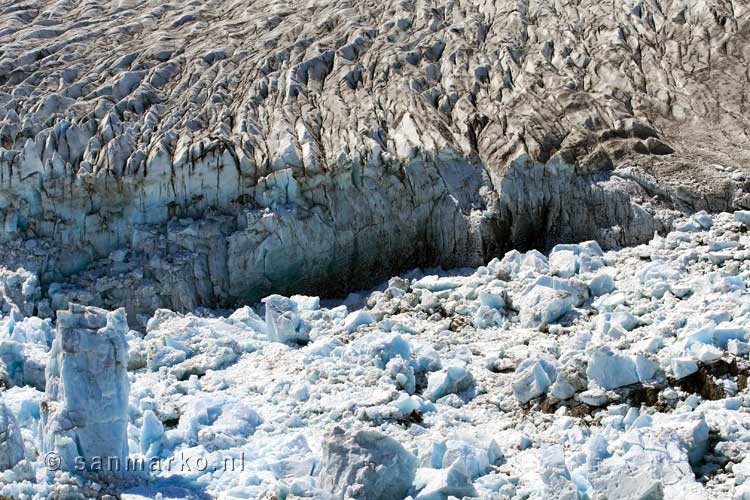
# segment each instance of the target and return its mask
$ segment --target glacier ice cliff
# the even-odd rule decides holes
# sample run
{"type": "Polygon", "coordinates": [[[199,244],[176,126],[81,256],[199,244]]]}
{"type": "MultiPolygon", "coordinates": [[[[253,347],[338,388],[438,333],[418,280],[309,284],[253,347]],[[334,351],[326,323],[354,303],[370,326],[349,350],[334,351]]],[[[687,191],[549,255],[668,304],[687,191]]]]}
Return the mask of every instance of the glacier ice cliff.
{"type": "Polygon", "coordinates": [[[290,294],[311,289],[326,296],[357,288],[414,266],[476,266],[511,248],[548,247],[557,242],[595,239],[608,248],[646,242],[656,231],[667,230],[677,211],[718,211],[750,206],[748,127],[748,6],[728,0],[684,2],[533,2],[521,1],[293,2],[225,0],[185,5],[153,0],[72,4],[45,0],[0,4],[0,237],[6,242],[1,264],[11,269],[22,265],[38,277],[45,296],[40,311],[64,309],[69,301],[105,307],[125,306],[130,315],[165,307],[180,311],[253,302],[270,293],[290,294]]]}

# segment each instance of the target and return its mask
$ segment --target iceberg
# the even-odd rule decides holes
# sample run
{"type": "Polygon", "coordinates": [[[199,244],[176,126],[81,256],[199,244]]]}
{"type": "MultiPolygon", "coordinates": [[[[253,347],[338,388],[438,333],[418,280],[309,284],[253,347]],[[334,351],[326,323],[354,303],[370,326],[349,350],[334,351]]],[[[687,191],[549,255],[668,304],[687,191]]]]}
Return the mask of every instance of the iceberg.
{"type": "Polygon", "coordinates": [[[42,405],[42,445],[44,453],[54,453],[60,457],[62,470],[75,471],[77,465],[83,461],[89,471],[105,478],[124,477],[125,469],[123,465],[128,454],[128,400],[130,383],[127,375],[128,351],[125,336],[128,330],[124,308],[109,312],[93,307],[70,304],[68,310],[57,312],[57,331],[50,353],[50,360],[47,366],[45,399],[42,405]],[[106,462],[100,470],[90,468],[97,458],[101,460],[115,460],[120,464],[119,469],[106,462]]]}
{"type": "Polygon", "coordinates": [[[4,403],[0,400],[0,472],[4,471],[13,467],[25,458],[25,449],[20,427],[19,426],[14,415],[4,403]]]}
{"type": "Polygon", "coordinates": [[[392,438],[375,431],[364,430],[353,432],[347,432],[337,426],[323,443],[323,453],[320,465],[319,483],[321,488],[331,494],[333,498],[340,500],[352,498],[360,500],[402,500],[407,497],[416,473],[416,457],[404,449],[402,445],[392,438]]]}

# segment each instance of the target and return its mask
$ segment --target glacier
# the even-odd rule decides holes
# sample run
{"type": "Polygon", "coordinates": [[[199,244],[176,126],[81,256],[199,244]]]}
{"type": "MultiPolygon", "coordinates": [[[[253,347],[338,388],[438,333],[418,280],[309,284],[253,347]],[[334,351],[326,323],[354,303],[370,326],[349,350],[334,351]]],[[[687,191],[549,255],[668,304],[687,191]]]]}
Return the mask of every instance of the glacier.
{"type": "Polygon", "coordinates": [[[685,226],[641,245],[595,253],[599,263],[562,278],[556,266],[540,265],[561,251],[580,256],[596,246],[585,242],[547,253],[513,251],[476,269],[415,269],[343,300],[274,295],[252,307],[182,313],[158,309],[148,320],[145,331],[130,329],[123,309],[111,311],[80,305],[58,312],[55,322],[30,317],[1,322],[0,342],[10,338],[45,367],[45,387],[1,373],[0,416],[8,430],[0,436],[0,495],[22,499],[63,498],[217,498],[223,500],[254,498],[402,498],[444,500],[458,496],[472,498],[744,498],[747,493],[747,434],[750,430],[749,360],[750,270],[750,227],[741,214],[701,215],[702,227],[685,226]],[[571,308],[558,318],[527,324],[521,303],[540,286],[571,295],[571,308]],[[116,456],[125,464],[143,464],[134,470],[75,469],[76,459],[89,463],[97,456],[116,456]],[[476,323],[476,313],[489,307],[504,317],[500,323],[476,323]],[[593,293],[599,276],[609,276],[612,285],[593,293]],[[729,252],[730,259],[710,259],[716,251],[729,252]],[[652,294],[658,283],[666,283],[664,293],[652,294]]]}
{"type": "Polygon", "coordinates": [[[302,1],[0,0],[0,500],[357,499],[749,499],[750,361],[750,113],[750,10],[744,1],[508,0],[302,1]]]}
{"type": "MultiPolygon", "coordinates": [[[[750,189],[743,166],[748,164],[747,73],[747,8],[729,0],[686,2],[562,2],[383,2],[364,5],[332,0],[297,2],[219,0],[182,6],[154,0],[69,4],[48,0],[0,4],[0,146],[0,263],[13,272],[21,266],[29,276],[20,308],[44,318],[72,302],[112,309],[125,306],[131,325],[142,327],[157,308],[189,313],[199,307],[230,308],[253,303],[271,294],[336,296],[368,287],[415,266],[476,267],[511,249],[549,249],[556,244],[596,240],[606,248],[647,242],[655,231],[668,231],[679,214],[750,208],[750,189]]],[[[590,259],[562,253],[551,258],[556,275],[565,278],[590,259]]],[[[685,223],[703,229],[698,218],[685,223]]]]}

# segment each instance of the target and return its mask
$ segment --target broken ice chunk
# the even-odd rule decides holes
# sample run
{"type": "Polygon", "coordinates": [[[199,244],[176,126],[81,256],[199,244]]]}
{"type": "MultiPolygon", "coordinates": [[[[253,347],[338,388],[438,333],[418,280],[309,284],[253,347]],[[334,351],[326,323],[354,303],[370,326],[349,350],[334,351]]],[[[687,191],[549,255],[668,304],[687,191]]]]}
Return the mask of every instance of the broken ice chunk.
{"type": "Polygon", "coordinates": [[[401,500],[407,496],[414,480],[416,469],[416,457],[404,449],[402,445],[392,438],[375,431],[347,432],[337,426],[323,443],[323,453],[320,465],[319,485],[324,490],[331,494],[334,499],[341,500],[352,498],[366,500],[401,500]]]}
{"type": "Polygon", "coordinates": [[[569,251],[577,255],[586,255],[594,257],[600,257],[604,255],[600,246],[595,240],[589,240],[584,242],[576,244],[559,244],[555,245],[550,253],[553,254],[562,251],[569,251]]]}
{"type": "MultiPolygon", "coordinates": [[[[653,424],[649,427],[641,428],[641,432],[647,435],[653,433],[658,435],[663,440],[676,440],[680,446],[687,452],[688,461],[692,464],[696,464],[702,460],[708,448],[709,428],[704,414],[700,412],[691,412],[676,414],[657,414],[653,416],[653,424]]],[[[644,438],[637,439],[639,443],[644,438]]]]}
{"type": "Polygon", "coordinates": [[[35,344],[41,346],[46,350],[50,347],[54,338],[54,332],[49,319],[43,320],[37,317],[28,317],[15,322],[10,332],[10,339],[23,344],[35,344]]]}
{"type": "Polygon", "coordinates": [[[438,292],[457,288],[460,284],[456,279],[449,277],[441,277],[434,275],[426,276],[416,281],[411,286],[416,289],[425,289],[431,292],[438,292]]]}
{"type": "Polygon", "coordinates": [[[539,274],[546,274],[549,270],[549,266],[547,258],[542,253],[537,250],[531,250],[526,253],[521,263],[521,269],[531,270],[539,274]]]}
{"type": "Polygon", "coordinates": [[[746,483],[750,483],[749,478],[750,480],[750,457],[746,457],[739,463],[734,465],[732,471],[735,476],[735,485],[741,485],[746,483]]]}
{"type": "Polygon", "coordinates": [[[713,329],[713,340],[716,346],[723,349],[726,349],[730,341],[734,340],[746,342],[748,339],[748,334],[745,327],[728,322],[721,322],[713,329]]]}
{"type": "Polygon", "coordinates": [[[159,442],[164,435],[164,427],[162,423],[151,410],[146,410],[143,415],[143,421],[140,436],[140,443],[141,453],[147,456],[157,456],[159,451],[158,446],[159,442]]]}
{"type": "Polygon", "coordinates": [[[265,321],[258,316],[252,308],[248,306],[243,307],[238,309],[227,319],[241,323],[258,333],[267,334],[265,321]]]}
{"type": "Polygon", "coordinates": [[[608,442],[606,437],[600,432],[595,432],[590,437],[586,445],[586,461],[590,469],[595,468],[601,461],[611,456],[611,454],[608,449],[608,442]]]}
{"type": "Polygon", "coordinates": [[[697,363],[694,359],[685,357],[671,358],[671,367],[674,378],[681,379],[698,371],[698,367],[697,363]]]}
{"type": "Polygon", "coordinates": [[[699,225],[704,230],[710,229],[713,225],[713,217],[704,210],[701,210],[691,216],[691,219],[699,225]]]}
{"type": "Polygon", "coordinates": [[[685,333],[680,333],[679,338],[685,341],[685,345],[688,347],[696,343],[708,344],[712,344],[714,339],[714,332],[715,326],[712,322],[694,330],[691,330],[685,333]]]}
{"type": "Polygon", "coordinates": [[[554,275],[564,278],[568,278],[574,275],[578,272],[578,258],[576,254],[569,250],[561,250],[550,254],[549,261],[550,272],[554,275]]]}
{"type": "Polygon", "coordinates": [[[691,219],[688,219],[680,223],[676,224],[675,229],[676,231],[685,232],[697,232],[703,230],[703,229],[699,223],[691,219]]]}
{"type": "Polygon", "coordinates": [[[745,354],[750,353],[750,344],[742,341],[736,340],[729,340],[727,344],[727,351],[735,355],[741,355],[745,354]]]}
{"type": "Polygon", "coordinates": [[[25,458],[25,450],[20,428],[13,414],[4,403],[0,399],[0,472],[4,471],[13,467],[25,458]]]}
{"type": "Polygon", "coordinates": [[[506,289],[500,288],[494,288],[492,289],[484,290],[479,293],[479,297],[480,303],[484,306],[500,310],[503,310],[509,300],[506,289]]]}
{"type": "Polygon", "coordinates": [[[750,500],[750,484],[743,484],[736,487],[734,495],[732,500],[750,500]]]}
{"type": "Polygon", "coordinates": [[[344,328],[347,333],[352,333],[357,330],[361,326],[365,326],[370,324],[374,322],[373,316],[368,312],[364,310],[358,310],[351,313],[345,318],[344,323],[344,328]]]}
{"type": "Polygon", "coordinates": [[[255,430],[262,422],[262,418],[253,410],[243,403],[228,397],[219,396],[194,400],[180,418],[176,431],[181,435],[184,442],[190,446],[202,445],[209,451],[228,449],[245,443],[255,430]]]}
{"type": "Polygon", "coordinates": [[[471,373],[464,366],[450,366],[444,369],[434,372],[429,375],[427,388],[424,395],[433,402],[449,394],[456,394],[468,390],[474,386],[474,378],[471,373]]]}
{"type": "MultiPolygon", "coordinates": [[[[475,328],[484,329],[503,325],[506,319],[500,309],[492,306],[482,304],[474,313],[472,319],[472,324],[475,328]]],[[[480,293],[480,300],[482,296],[480,293]]]]}
{"type": "Polygon", "coordinates": [[[134,371],[147,367],[147,361],[146,348],[142,337],[138,332],[131,330],[126,336],[126,340],[128,344],[128,371],[134,371]]]}
{"type": "Polygon", "coordinates": [[[570,398],[574,396],[576,392],[576,388],[571,382],[566,379],[562,377],[558,377],[552,386],[550,390],[550,394],[556,398],[560,400],[565,400],[570,398]]]}
{"type": "Polygon", "coordinates": [[[500,498],[511,498],[515,496],[515,486],[511,483],[510,479],[507,475],[500,472],[492,472],[477,479],[475,484],[479,487],[478,494],[479,498],[492,498],[492,494],[501,494],[500,498]]]}
{"type": "Polygon", "coordinates": [[[334,337],[318,337],[314,342],[305,347],[307,353],[306,360],[307,362],[317,357],[328,357],[336,353],[343,344],[341,341],[334,337]]]}
{"type": "Polygon", "coordinates": [[[502,260],[497,264],[498,270],[512,277],[517,275],[521,268],[521,263],[525,256],[516,250],[511,250],[505,254],[502,260]]]}
{"type": "Polygon", "coordinates": [[[585,389],[588,383],[583,367],[583,363],[576,359],[571,359],[562,368],[557,371],[557,376],[549,391],[552,396],[562,401],[573,397],[576,393],[585,389]]]}
{"type": "Polygon", "coordinates": [[[43,390],[45,385],[44,378],[45,365],[48,357],[46,348],[36,344],[24,344],[8,340],[0,340],[0,362],[5,366],[5,379],[12,386],[22,387],[28,385],[43,390]]]}
{"type": "Polygon", "coordinates": [[[636,327],[640,325],[640,320],[627,311],[619,310],[613,312],[602,312],[597,319],[595,330],[601,334],[613,338],[619,338],[624,337],[627,331],[631,331],[636,327]]]}
{"type": "Polygon", "coordinates": [[[575,306],[581,306],[589,297],[589,291],[587,286],[581,281],[577,279],[565,279],[548,276],[540,276],[534,280],[534,282],[526,287],[523,292],[525,294],[538,287],[544,287],[559,291],[567,292],[571,297],[575,306]]]}
{"type": "Polygon", "coordinates": [[[521,323],[525,327],[536,327],[546,325],[555,322],[574,309],[574,301],[569,292],[562,290],[557,290],[543,286],[538,286],[533,288],[518,301],[521,323]]]}
{"type": "Polygon", "coordinates": [[[254,345],[248,339],[250,332],[245,324],[239,321],[220,318],[212,318],[198,317],[191,314],[183,315],[165,310],[158,310],[147,326],[147,334],[143,340],[146,357],[146,365],[152,372],[166,366],[179,379],[187,379],[192,375],[202,376],[209,370],[216,370],[227,366],[237,361],[242,353],[254,350],[254,345]]]}
{"type": "Polygon", "coordinates": [[[589,406],[596,407],[605,405],[609,400],[607,393],[601,388],[595,387],[596,388],[589,389],[578,394],[575,398],[589,406]]]}
{"type": "Polygon", "coordinates": [[[696,360],[706,364],[710,364],[722,358],[723,352],[713,345],[699,344],[694,344],[690,347],[689,351],[696,360]]]}
{"type": "MultiPolygon", "coordinates": [[[[45,399],[42,405],[43,451],[57,453],[65,470],[73,470],[79,456],[90,462],[95,457],[115,457],[123,464],[128,453],[127,439],[129,382],[127,371],[127,344],[125,338],[128,328],[124,309],[108,312],[102,309],[71,304],[67,311],[57,311],[57,333],[52,347],[46,375],[47,379],[45,399]]],[[[102,475],[109,476],[117,475],[118,470],[99,470],[102,475]]],[[[124,468],[119,472],[124,476],[124,468]]]]}
{"type": "Polygon", "coordinates": [[[320,300],[318,296],[293,295],[289,298],[297,305],[298,310],[307,310],[312,311],[320,309],[320,300]]]}
{"type": "Polygon", "coordinates": [[[734,217],[737,222],[746,226],[750,226],[750,211],[743,210],[739,210],[734,212],[734,217]]]}
{"type": "Polygon", "coordinates": [[[575,500],[579,499],[577,487],[571,478],[570,472],[566,466],[564,454],[563,450],[561,446],[551,446],[541,449],[539,454],[542,480],[545,486],[545,492],[549,498],[553,498],[561,500],[575,500]]]}
{"type": "Polygon", "coordinates": [[[397,388],[405,390],[409,395],[414,393],[416,389],[416,380],[413,368],[409,363],[408,360],[400,357],[395,357],[388,362],[386,366],[386,370],[396,384],[397,388]]]}
{"type": "Polygon", "coordinates": [[[654,379],[658,371],[659,367],[658,362],[654,360],[642,353],[638,353],[635,357],[635,363],[639,381],[642,383],[648,383],[654,379]]]}
{"type": "Polygon", "coordinates": [[[483,448],[478,445],[472,444],[468,442],[459,440],[447,440],[442,455],[442,460],[440,460],[440,468],[448,469],[455,461],[464,461],[468,475],[473,479],[481,476],[488,472],[490,466],[496,465],[505,460],[495,441],[491,439],[489,447],[483,448]]]}
{"type": "Polygon", "coordinates": [[[608,346],[601,346],[593,351],[589,359],[588,366],[586,372],[589,379],[604,389],[609,390],[632,384],[639,381],[635,363],[630,357],[614,353],[608,346]]]}
{"type": "Polygon", "coordinates": [[[425,468],[419,470],[415,484],[419,492],[414,500],[446,500],[450,498],[454,498],[476,497],[477,493],[473,485],[465,463],[461,460],[456,460],[448,469],[435,469],[425,468]]]}
{"type": "Polygon", "coordinates": [[[372,359],[378,368],[385,368],[389,361],[397,357],[409,360],[411,349],[409,343],[400,334],[394,333],[372,332],[358,339],[350,345],[348,351],[355,356],[365,356],[372,359]]]}
{"type": "Polygon", "coordinates": [[[615,289],[614,278],[609,274],[605,273],[601,273],[590,280],[588,284],[591,295],[597,297],[611,293],[615,289]]]}
{"type": "Polygon", "coordinates": [[[542,358],[535,360],[526,360],[517,367],[513,377],[513,382],[512,387],[514,395],[519,402],[523,404],[543,394],[556,378],[557,371],[553,361],[542,358]]]}
{"type": "Polygon", "coordinates": [[[305,323],[301,321],[297,303],[291,299],[278,295],[272,295],[262,299],[266,309],[265,316],[269,340],[285,343],[291,343],[304,344],[309,341],[309,327],[305,323]]]}

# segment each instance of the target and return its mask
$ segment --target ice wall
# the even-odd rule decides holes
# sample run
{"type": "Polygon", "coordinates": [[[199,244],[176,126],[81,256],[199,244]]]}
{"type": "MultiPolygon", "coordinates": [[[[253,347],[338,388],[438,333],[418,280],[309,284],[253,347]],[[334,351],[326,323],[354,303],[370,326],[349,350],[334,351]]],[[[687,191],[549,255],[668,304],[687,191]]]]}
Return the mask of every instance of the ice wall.
{"type": "Polygon", "coordinates": [[[241,2],[219,1],[172,10],[158,0],[144,0],[132,9],[83,3],[66,8],[46,0],[1,11],[0,58],[0,236],[6,243],[0,264],[36,272],[54,311],[72,301],[101,306],[125,306],[129,313],[249,303],[269,294],[307,291],[327,295],[364,287],[412,266],[476,266],[512,247],[547,247],[560,241],[596,239],[605,247],[643,242],[670,223],[675,211],[727,210],[750,205],[748,126],[747,38],[741,34],[750,14],[722,0],[716,4],[653,2],[646,7],[619,0],[612,6],[589,0],[573,5],[503,1],[487,3],[351,3],[329,0],[287,4],[264,0],[249,9],[241,2]],[[97,23],[99,32],[79,23],[82,17],[97,23]],[[720,69],[711,54],[721,53],[720,69]]]}

